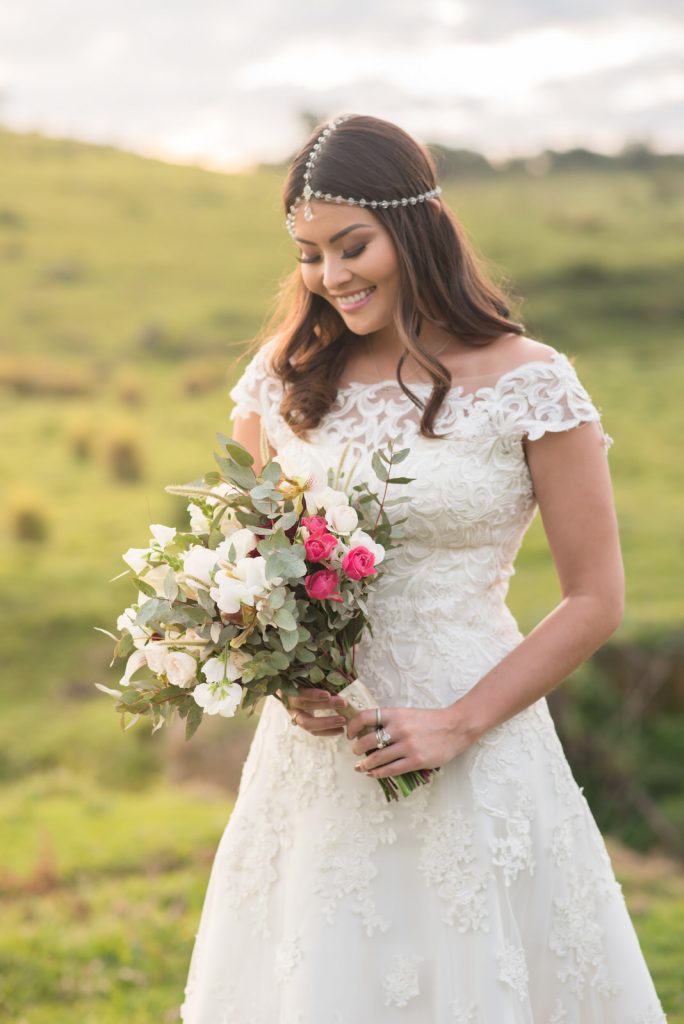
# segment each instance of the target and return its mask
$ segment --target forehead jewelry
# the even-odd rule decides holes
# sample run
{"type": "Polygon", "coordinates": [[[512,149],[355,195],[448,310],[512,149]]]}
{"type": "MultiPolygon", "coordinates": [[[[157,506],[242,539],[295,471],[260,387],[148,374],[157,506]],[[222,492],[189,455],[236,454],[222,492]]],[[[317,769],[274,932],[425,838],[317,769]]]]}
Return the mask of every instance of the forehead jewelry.
{"type": "Polygon", "coordinates": [[[295,214],[300,203],[304,200],[304,219],[310,221],[314,215],[311,206],[311,199],[372,208],[393,208],[401,206],[415,205],[441,193],[442,189],[438,186],[431,190],[416,195],[386,200],[346,197],[312,189],[311,183],[312,170],[321,148],[339,124],[354,116],[353,114],[347,114],[330,121],[309,151],[303,176],[304,184],[303,190],[295,199],[289,209],[286,219],[286,228],[294,239],[295,214]]]}

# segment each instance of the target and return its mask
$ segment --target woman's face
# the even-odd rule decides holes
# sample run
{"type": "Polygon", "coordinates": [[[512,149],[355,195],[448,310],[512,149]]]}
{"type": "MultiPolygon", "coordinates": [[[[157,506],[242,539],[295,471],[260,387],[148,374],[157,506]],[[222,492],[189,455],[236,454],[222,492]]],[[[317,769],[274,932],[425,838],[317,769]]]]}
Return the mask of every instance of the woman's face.
{"type": "Polygon", "coordinates": [[[294,233],[299,248],[302,280],[308,289],[321,296],[337,310],[351,331],[364,336],[386,327],[392,320],[399,279],[396,250],[390,234],[375,215],[366,208],[313,200],[311,204],[314,215],[312,220],[304,219],[303,204],[298,205],[295,216],[294,233]]]}

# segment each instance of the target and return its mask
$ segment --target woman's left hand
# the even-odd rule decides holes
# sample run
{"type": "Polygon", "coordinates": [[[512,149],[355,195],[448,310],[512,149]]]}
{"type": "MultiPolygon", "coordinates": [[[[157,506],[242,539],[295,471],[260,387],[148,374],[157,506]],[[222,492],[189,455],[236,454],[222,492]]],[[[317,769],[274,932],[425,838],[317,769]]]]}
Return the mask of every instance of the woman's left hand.
{"type": "Polygon", "coordinates": [[[416,770],[440,767],[466,750],[476,739],[459,713],[455,704],[447,708],[428,709],[397,707],[380,708],[380,721],[391,737],[391,741],[385,748],[377,749],[376,724],[376,709],[363,710],[352,717],[347,724],[347,736],[352,741],[352,751],[358,755],[365,755],[355,768],[374,777],[388,777],[416,770]],[[370,732],[360,734],[370,727],[370,732]]]}

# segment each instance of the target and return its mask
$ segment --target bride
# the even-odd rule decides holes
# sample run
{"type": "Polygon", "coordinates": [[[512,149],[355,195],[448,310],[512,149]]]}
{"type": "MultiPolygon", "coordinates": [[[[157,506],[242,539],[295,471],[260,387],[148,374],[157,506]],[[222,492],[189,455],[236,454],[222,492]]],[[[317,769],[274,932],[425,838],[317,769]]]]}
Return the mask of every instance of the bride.
{"type": "Polygon", "coordinates": [[[234,437],[251,450],[258,468],[267,452],[326,466],[350,443],[361,475],[377,489],[369,455],[390,438],[400,437],[411,450],[405,462],[404,534],[367,604],[372,631],[357,646],[356,669],[381,706],[344,721],[338,699],[316,690],[294,699],[289,710],[274,697],[267,697],[241,776],[237,800],[215,857],[190,966],[181,1015],[185,1024],[662,1024],[665,1018],[602,837],[560,745],[545,697],[616,630],[623,611],[623,572],[607,457],[610,439],[570,360],[511,320],[504,295],[490,282],[441,192],[429,152],[397,126],[371,116],[345,115],[319,127],[292,161],[284,188],[285,220],[301,263],[281,295],[281,307],[232,392],[234,437]],[[562,592],[558,605],[525,637],[505,603],[517,549],[538,507],[562,592]],[[390,805],[374,778],[440,766],[432,781],[390,805]]]}

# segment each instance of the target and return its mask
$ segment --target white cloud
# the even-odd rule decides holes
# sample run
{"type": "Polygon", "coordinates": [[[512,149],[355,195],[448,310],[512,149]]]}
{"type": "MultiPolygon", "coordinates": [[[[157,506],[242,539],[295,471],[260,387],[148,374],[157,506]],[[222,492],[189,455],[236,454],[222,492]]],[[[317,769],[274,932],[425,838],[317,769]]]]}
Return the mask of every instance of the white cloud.
{"type": "Polygon", "coordinates": [[[0,8],[0,117],[11,126],[104,141],[171,158],[231,167],[253,160],[284,158],[303,140],[299,111],[312,109],[320,116],[345,109],[393,119],[424,140],[477,148],[497,156],[537,147],[582,144],[610,150],[637,132],[651,132],[655,144],[683,147],[684,125],[676,104],[682,95],[684,25],[675,20],[678,4],[670,0],[555,0],[490,0],[484,5],[471,0],[375,0],[338,0],[313,6],[309,0],[196,0],[192,5],[176,0],[118,0],[116,7],[98,0],[27,0],[0,8]]]}

